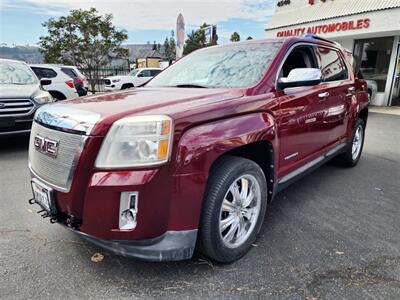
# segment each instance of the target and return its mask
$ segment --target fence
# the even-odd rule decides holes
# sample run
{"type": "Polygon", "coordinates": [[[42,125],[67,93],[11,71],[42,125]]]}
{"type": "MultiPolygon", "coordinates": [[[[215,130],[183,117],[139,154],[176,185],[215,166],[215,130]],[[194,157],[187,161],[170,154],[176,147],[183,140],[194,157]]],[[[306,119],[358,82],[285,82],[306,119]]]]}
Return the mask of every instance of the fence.
{"type": "Polygon", "coordinates": [[[88,77],[89,85],[89,89],[91,92],[104,92],[105,90],[105,86],[104,79],[111,76],[123,75],[127,75],[130,71],[129,69],[125,68],[126,69],[120,68],[103,68],[101,69],[91,70],[92,74],[94,74],[93,78],[90,81],[88,75],[90,70],[84,69],[79,70],[84,74],[84,75],[88,77]],[[94,83],[94,91],[92,89],[92,83],[94,83]]]}

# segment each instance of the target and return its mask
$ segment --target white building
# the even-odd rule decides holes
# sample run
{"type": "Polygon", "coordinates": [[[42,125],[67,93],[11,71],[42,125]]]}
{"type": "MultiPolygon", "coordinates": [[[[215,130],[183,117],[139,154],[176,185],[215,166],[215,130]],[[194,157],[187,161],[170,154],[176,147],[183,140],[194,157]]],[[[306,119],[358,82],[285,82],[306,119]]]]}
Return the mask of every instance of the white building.
{"type": "Polygon", "coordinates": [[[309,33],[336,41],[346,48],[352,51],[365,79],[373,80],[377,83],[378,91],[373,101],[374,105],[400,105],[400,0],[278,0],[275,14],[266,26],[266,33],[268,38],[298,36],[309,33]]]}

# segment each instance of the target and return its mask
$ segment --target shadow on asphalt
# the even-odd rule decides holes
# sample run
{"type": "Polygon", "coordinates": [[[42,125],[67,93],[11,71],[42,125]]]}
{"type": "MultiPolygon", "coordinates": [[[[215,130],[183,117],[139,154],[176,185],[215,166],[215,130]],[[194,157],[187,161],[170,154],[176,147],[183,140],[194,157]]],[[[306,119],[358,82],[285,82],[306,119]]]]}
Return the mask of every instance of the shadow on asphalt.
{"type": "MultiPolygon", "coordinates": [[[[174,277],[178,276],[185,281],[185,276],[193,275],[193,268],[196,267],[196,271],[205,275],[209,272],[213,272],[217,269],[224,270],[236,265],[240,266],[244,259],[251,260],[257,260],[257,257],[251,257],[253,251],[254,247],[241,259],[235,262],[227,264],[223,264],[214,262],[205,257],[200,253],[195,251],[193,258],[190,260],[174,262],[146,262],[134,258],[124,257],[110,253],[76,236],[76,240],[81,242],[72,244],[82,256],[87,256],[88,252],[92,254],[99,252],[105,254],[105,258],[102,264],[102,269],[117,273],[122,277],[139,276],[145,271],[145,277],[157,276],[169,270],[179,270],[179,275],[174,272],[174,277]]],[[[283,222],[288,223],[290,221],[284,211],[285,207],[296,205],[300,205],[308,199],[296,199],[286,197],[287,194],[294,194],[297,189],[304,189],[305,194],[310,187],[310,181],[314,178],[322,178],[323,181],[329,181],[336,171],[340,172],[341,167],[337,166],[333,163],[328,163],[294,183],[283,191],[277,194],[273,202],[268,206],[263,225],[258,236],[255,247],[268,248],[277,241],[271,240],[271,236],[277,236],[274,232],[276,227],[283,222]],[[297,204],[292,203],[297,201],[297,204]]],[[[87,264],[94,272],[98,272],[98,265],[87,264]]],[[[280,240],[284,244],[285,240],[280,240]]],[[[279,245],[281,248],[285,245],[279,245]]]]}
{"type": "Polygon", "coordinates": [[[0,136],[0,154],[3,153],[11,153],[17,151],[23,151],[28,150],[29,144],[29,134],[23,134],[25,135],[11,136],[3,136],[5,137],[0,136]]]}

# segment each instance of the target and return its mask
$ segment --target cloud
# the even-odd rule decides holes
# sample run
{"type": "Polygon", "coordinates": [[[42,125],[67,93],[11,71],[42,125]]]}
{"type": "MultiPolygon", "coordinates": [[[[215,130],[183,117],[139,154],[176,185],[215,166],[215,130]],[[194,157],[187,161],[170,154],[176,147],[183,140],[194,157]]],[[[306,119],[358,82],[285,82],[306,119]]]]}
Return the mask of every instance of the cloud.
{"type": "Polygon", "coordinates": [[[184,15],[186,26],[191,28],[200,26],[204,22],[215,24],[232,19],[249,19],[257,22],[264,23],[274,12],[275,0],[269,0],[170,0],[117,0],[113,1],[99,0],[29,0],[19,1],[19,5],[12,0],[2,0],[0,6],[0,10],[27,10],[34,12],[51,16],[56,16],[67,13],[70,9],[94,7],[101,13],[111,13],[114,17],[114,24],[129,30],[170,30],[175,28],[176,17],[180,12],[184,15]]]}

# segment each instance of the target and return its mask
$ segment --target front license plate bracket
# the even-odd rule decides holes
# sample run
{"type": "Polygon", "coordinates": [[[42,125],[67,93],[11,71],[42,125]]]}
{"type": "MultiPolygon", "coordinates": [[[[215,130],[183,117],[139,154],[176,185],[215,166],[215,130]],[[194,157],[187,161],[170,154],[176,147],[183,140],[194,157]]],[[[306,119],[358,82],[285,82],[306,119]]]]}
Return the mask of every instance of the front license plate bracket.
{"type": "Polygon", "coordinates": [[[29,200],[29,204],[37,204],[43,209],[37,213],[40,213],[44,212],[43,217],[55,217],[57,214],[57,210],[54,198],[54,190],[41,182],[34,177],[31,181],[32,192],[33,194],[33,198],[29,200]]]}

